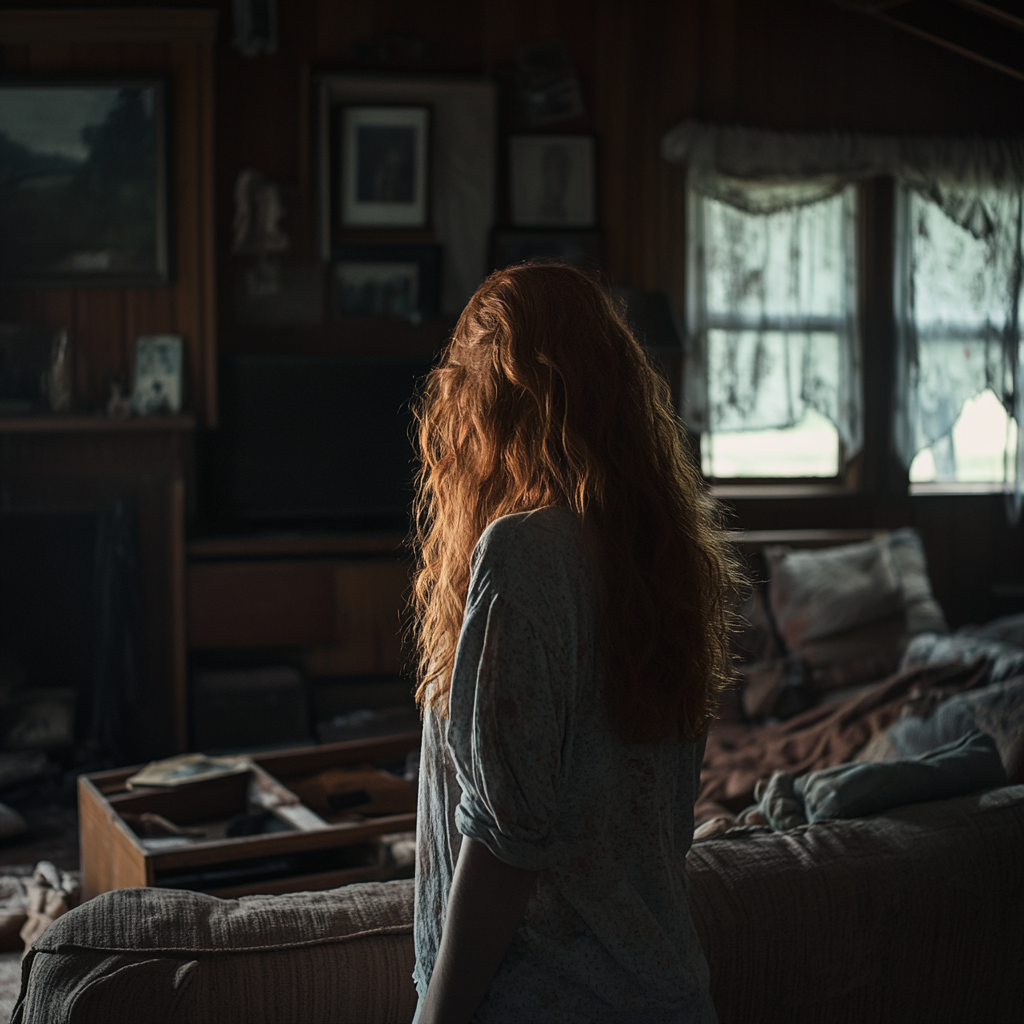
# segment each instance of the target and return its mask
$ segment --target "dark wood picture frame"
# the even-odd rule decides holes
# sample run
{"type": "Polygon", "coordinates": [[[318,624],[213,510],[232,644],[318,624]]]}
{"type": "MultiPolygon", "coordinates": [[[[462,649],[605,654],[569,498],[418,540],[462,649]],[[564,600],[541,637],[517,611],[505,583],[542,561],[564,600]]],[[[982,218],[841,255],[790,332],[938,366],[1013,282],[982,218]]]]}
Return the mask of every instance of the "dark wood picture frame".
{"type": "Polygon", "coordinates": [[[332,263],[331,306],[333,320],[364,316],[380,316],[409,319],[415,322],[438,313],[440,298],[441,266],[441,247],[436,245],[354,245],[335,247],[332,263]],[[383,270],[389,264],[395,266],[401,279],[408,276],[410,269],[415,276],[410,296],[393,303],[386,297],[375,293],[372,268],[383,270]],[[350,293],[346,295],[343,279],[346,267],[351,269],[355,278],[362,276],[369,287],[365,297],[353,299],[350,293]]]}
{"type": "Polygon", "coordinates": [[[170,281],[166,81],[154,76],[0,80],[0,236],[19,239],[21,244],[0,246],[0,285],[7,287],[165,287],[170,281]],[[32,105],[49,107],[50,119],[39,118],[32,105]]]}
{"type": "Polygon", "coordinates": [[[433,110],[428,103],[336,103],[330,111],[330,147],[329,152],[330,210],[325,212],[330,221],[323,226],[335,240],[341,232],[356,230],[423,230],[430,226],[431,216],[433,110]],[[406,185],[411,193],[409,200],[392,202],[359,198],[360,185],[375,158],[381,172],[391,176],[399,190],[406,185]],[[411,138],[398,137],[392,147],[383,146],[381,152],[366,154],[361,147],[358,129],[378,129],[379,133],[412,133],[411,138]],[[387,157],[393,157],[391,168],[386,166],[387,157]]]}

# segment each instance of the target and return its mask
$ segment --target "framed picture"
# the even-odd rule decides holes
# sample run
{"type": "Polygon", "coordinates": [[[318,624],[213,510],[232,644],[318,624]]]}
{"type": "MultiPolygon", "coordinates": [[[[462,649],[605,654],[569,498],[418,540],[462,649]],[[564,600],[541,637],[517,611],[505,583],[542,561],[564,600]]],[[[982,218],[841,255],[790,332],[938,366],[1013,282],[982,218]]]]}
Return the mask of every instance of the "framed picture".
{"type": "Polygon", "coordinates": [[[427,316],[436,314],[438,309],[440,274],[440,246],[351,246],[339,248],[333,267],[333,305],[336,318],[361,317],[383,317],[407,319],[415,323],[427,316]]]}
{"type": "Polygon", "coordinates": [[[510,173],[512,222],[518,226],[569,227],[592,227],[596,223],[595,202],[595,149],[593,137],[582,135],[523,135],[510,138],[510,173]]]}
{"type": "Polygon", "coordinates": [[[592,273],[597,273],[601,270],[602,256],[601,234],[597,231],[513,230],[496,230],[492,240],[492,264],[494,269],[500,269],[511,265],[534,260],[544,260],[566,262],[592,273]]]}
{"type": "Polygon", "coordinates": [[[183,340],[179,335],[164,334],[138,337],[136,344],[131,402],[132,410],[139,415],[149,415],[157,413],[178,413],[182,408],[183,340]]]}
{"type": "Polygon", "coordinates": [[[333,264],[342,249],[357,244],[378,244],[372,232],[381,231],[380,241],[403,245],[439,244],[445,253],[441,264],[439,309],[446,315],[457,316],[487,274],[495,204],[497,142],[497,84],[494,79],[471,75],[336,73],[319,74],[315,80],[317,110],[316,151],[319,251],[323,263],[333,264]],[[341,197],[344,111],[355,108],[370,110],[428,108],[428,134],[424,191],[427,229],[415,236],[395,237],[402,227],[387,223],[380,228],[345,224],[341,197]],[[385,237],[382,229],[394,229],[385,237]]]}
{"type": "Polygon", "coordinates": [[[341,226],[348,228],[382,227],[393,228],[422,228],[428,224],[428,154],[430,111],[428,106],[406,106],[368,105],[340,107],[340,178],[339,185],[341,226]]]}
{"type": "Polygon", "coordinates": [[[20,81],[0,83],[0,240],[18,239],[18,244],[0,244],[0,283],[7,286],[52,287],[115,286],[134,287],[166,284],[169,280],[166,167],[165,85],[156,79],[105,79],[75,82],[20,81]]]}

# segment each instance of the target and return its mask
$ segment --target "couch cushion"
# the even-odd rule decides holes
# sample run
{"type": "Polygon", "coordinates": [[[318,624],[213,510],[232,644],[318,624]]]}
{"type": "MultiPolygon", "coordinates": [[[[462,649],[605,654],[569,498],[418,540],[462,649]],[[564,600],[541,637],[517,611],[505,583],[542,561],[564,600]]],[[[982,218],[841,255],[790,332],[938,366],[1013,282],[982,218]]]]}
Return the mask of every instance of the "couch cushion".
{"type": "Polygon", "coordinates": [[[753,1021],[808,1022],[1017,1021],[1024,1001],[1024,801],[1024,785],[960,798],[906,806],[870,818],[819,823],[784,833],[754,832],[743,838],[696,843],[687,858],[694,922],[709,961],[713,997],[722,1024],[753,1021]]]}
{"type": "Polygon", "coordinates": [[[417,999],[411,976],[414,958],[412,940],[413,889],[411,880],[384,883],[363,883],[326,891],[224,900],[187,891],[160,889],[125,889],[103,894],[57,920],[36,942],[22,1000],[12,1020],[30,1024],[99,1021],[110,1023],[148,1021],[277,1024],[281,1022],[350,1022],[354,1024],[409,1024],[417,999]]]}

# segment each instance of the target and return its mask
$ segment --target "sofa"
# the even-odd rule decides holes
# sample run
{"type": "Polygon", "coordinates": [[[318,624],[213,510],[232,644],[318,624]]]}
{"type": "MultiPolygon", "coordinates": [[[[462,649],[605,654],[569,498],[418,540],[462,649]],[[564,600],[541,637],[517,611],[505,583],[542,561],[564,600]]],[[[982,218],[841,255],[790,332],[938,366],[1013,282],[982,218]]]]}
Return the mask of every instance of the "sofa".
{"type": "MultiPolygon", "coordinates": [[[[1009,786],[964,797],[906,806],[861,819],[821,822],[779,833],[757,826],[732,831],[727,838],[694,843],[687,859],[693,917],[710,964],[713,996],[721,1022],[906,1022],[1021,1021],[1024,1008],[1024,786],[1009,786]]],[[[219,1024],[408,1024],[414,1012],[411,880],[351,885],[337,890],[223,900],[187,891],[129,888],[101,895],[53,922],[25,958],[22,990],[12,1024],[215,1022],[219,1024]]]]}

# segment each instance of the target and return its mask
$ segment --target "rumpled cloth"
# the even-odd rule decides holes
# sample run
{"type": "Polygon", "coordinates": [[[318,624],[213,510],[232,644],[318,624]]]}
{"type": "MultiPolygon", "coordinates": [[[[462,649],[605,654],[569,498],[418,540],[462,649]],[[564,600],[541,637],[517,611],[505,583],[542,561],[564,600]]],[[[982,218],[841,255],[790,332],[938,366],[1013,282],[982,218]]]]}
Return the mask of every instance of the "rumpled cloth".
{"type": "Polygon", "coordinates": [[[1008,781],[995,741],[986,733],[975,731],[912,760],[846,764],[825,769],[797,778],[788,773],[776,773],[759,794],[757,810],[772,830],[781,831],[821,821],[862,817],[901,805],[954,797],[1006,785],[1008,781]]]}
{"type": "Polygon", "coordinates": [[[77,905],[80,895],[80,885],[76,876],[69,872],[60,872],[50,861],[39,861],[31,878],[25,885],[27,897],[26,920],[19,933],[27,952],[35,941],[51,923],[77,905]]]}
{"type": "Polygon", "coordinates": [[[975,689],[988,681],[992,663],[982,658],[967,664],[956,662],[920,665],[897,674],[842,703],[821,704],[777,725],[756,726],[727,724],[714,728],[707,739],[695,816],[698,823],[721,817],[730,818],[755,802],[754,788],[759,780],[767,780],[778,770],[797,776],[850,761],[874,738],[887,730],[896,721],[904,707],[912,704],[922,715],[957,694],[975,689]]]}

